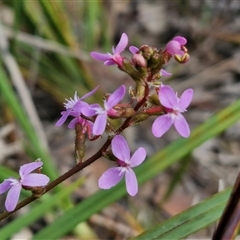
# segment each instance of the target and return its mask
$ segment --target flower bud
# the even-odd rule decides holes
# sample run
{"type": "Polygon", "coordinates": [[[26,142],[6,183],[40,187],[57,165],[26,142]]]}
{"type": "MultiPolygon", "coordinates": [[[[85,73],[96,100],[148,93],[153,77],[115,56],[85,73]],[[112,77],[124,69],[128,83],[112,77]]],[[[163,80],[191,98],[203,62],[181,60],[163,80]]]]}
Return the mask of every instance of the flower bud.
{"type": "Polygon", "coordinates": [[[133,108],[129,107],[128,107],[124,109],[124,112],[122,112],[121,116],[125,118],[127,118],[133,116],[136,112],[133,108]]]}
{"type": "Polygon", "coordinates": [[[151,104],[159,106],[160,105],[159,98],[157,94],[154,94],[150,96],[149,95],[148,99],[151,104]]]}
{"type": "Polygon", "coordinates": [[[76,161],[77,163],[82,162],[83,159],[85,155],[85,136],[82,129],[82,125],[80,123],[76,123],[75,128],[75,135],[76,133],[75,142],[75,155],[76,161]]]}
{"type": "Polygon", "coordinates": [[[142,56],[147,60],[149,60],[154,52],[154,49],[151,47],[147,45],[144,45],[140,47],[139,50],[141,53],[142,51],[142,56]]]}
{"type": "Polygon", "coordinates": [[[148,114],[150,116],[157,116],[161,114],[162,114],[163,110],[163,107],[161,106],[153,106],[151,107],[146,110],[145,111],[144,113],[148,114]]]}
{"type": "Polygon", "coordinates": [[[136,124],[146,120],[149,116],[147,113],[138,113],[134,115],[131,120],[129,124],[131,126],[136,125],[136,124]]]}
{"type": "Polygon", "coordinates": [[[138,81],[136,82],[136,86],[135,99],[136,97],[137,101],[141,101],[145,94],[145,91],[146,89],[142,82],[138,81]]]}
{"type": "Polygon", "coordinates": [[[108,111],[108,117],[112,119],[125,118],[133,116],[135,114],[135,110],[133,108],[119,105],[116,105],[114,108],[108,111]]]}
{"type": "Polygon", "coordinates": [[[142,67],[146,67],[147,65],[147,63],[145,59],[141,54],[137,53],[138,54],[134,54],[132,58],[133,63],[137,66],[142,67]]]}
{"type": "Polygon", "coordinates": [[[123,62],[122,66],[118,68],[130,75],[133,79],[137,81],[141,79],[142,77],[141,73],[137,71],[137,70],[133,65],[128,59],[124,59],[123,62]]]}

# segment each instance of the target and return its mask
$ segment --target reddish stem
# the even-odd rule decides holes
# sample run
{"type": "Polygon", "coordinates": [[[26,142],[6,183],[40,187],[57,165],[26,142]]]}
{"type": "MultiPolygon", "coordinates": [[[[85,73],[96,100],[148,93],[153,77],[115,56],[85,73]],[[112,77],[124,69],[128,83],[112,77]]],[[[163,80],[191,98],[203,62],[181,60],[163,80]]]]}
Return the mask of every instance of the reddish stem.
{"type": "MultiPolygon", "coordinates": [[[[100,149],[100,150],[96,152],[93,156],[83,162],[80,162],[67,172],[62,175],[47,185],[43,194],[47,193],[49,191],[70,177],[76,173],[80,171],[94,162],[101,157],[102,157],[103,153],[106,152],[107,148],[109,147],[111,143],[111,139],[108,139],[103,145],[100,149]]],[[[8,217],[20,209],[29,204],[39,198],[33,195],[32,195],[19,203],[14,210],[15,211],[9,212],[5,212],[0,215],[0,221],[8,217]]],[[[123,130],[127,128],[132,117],[128,117],[123,123],[115,132],[116,134],[120,134],[123,130]]],[[[139,102],[136,105],[134,109],[136,111],[140,109],[142,105],[146,102],[146,98],[148,94],[149,88],[148,90],[148,86],[146,86],[145,94],[143,99],[139,102]]]]}

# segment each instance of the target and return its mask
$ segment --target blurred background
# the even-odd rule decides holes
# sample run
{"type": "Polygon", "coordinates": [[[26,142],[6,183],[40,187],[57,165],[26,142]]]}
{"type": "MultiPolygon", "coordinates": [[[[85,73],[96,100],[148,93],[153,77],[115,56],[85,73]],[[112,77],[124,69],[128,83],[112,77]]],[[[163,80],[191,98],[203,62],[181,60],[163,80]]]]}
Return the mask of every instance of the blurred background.
{"type": "MultiPolygon", "coordinates": [[[[204,122],[215,113],[223,109],[240,97],[240,0],[226,0],[206,1],[185,0],[163,1],[158,0],[94,1],[85,1],[65,0],[60,1],[0,0],[0,165],[0,181],[18,171],[20,165],[34,160],[40,156],[44,162],[44,172],[53,179],[67,171],[74,166],[74,130],[68,129],[66,123],[61,127],[54,127],[63,109],[63,102],[73,96],[76,90],[80,97],[100,84],[100,89],[93,97],[89,98],[89,102],[101,101],[104,92],[112,92],[122,84],[129,86],[134,85],[129,76],[119,71],[116,66],[106,67],[101,63],[90,58],[90,51],[110,52],[113,45],[117,44],[124,31],[129,37],[129,45],[141,46],[145,44],[159,48],[163,48],[169,40],[178,35],[184,36],[188,40],[187,47],[191,58],[187,64],[179,64],[173,60],[164,68],[173,75],[162,80],[180,94],[187,88],[193,88],[195,92],[193,101],[185,115],[192,129],[204,122]]],[[[232,185],[239,171],[240,137],[240,121],[216,137],[208,140],[180,162],[172,166],[143,185],[135,198],[125,197],[94,215],[62,239],[84,239],[89,238],[104,239],[123,239],[135,236],[144,230],[178,213],[218,191],[220,178],[222,188],[232,185]]],[[[173,128],[160,139],[153,138],[151,131],[152,119],[124,132],[133,152],[140,146],[145,147],[149,156],[162,149],[178,138],[178,133],[173,128]]],[[[80,185],[71,195],[71,200],[66,200],[63,208],[87,198],[98,190],[97,181],[101,175],[111,164],[101,159],[62,184],[63,188],[82,177],[80,185]]],[[[52,222],[54,218],[50,213],[44,216],[12,234],[11,239],[30,239],[36,233],[52,222]]],[[[209,238],[214,230],[212,226],[189,237],[196,239],[209,238]]],[[[87,143],[87,156],[93,155],[104,140],[87,143]]],[[[29,211],[31,207],[26,207],[3,222],[3,226],[29,211]]],[[[0,210],[4,210],[5,195],[0,195],[0,210]]],[[[125,56],[132,57],[127,50],[125,56]]],[[[54,213],[61,214],[59,209],[54,213]]]]}

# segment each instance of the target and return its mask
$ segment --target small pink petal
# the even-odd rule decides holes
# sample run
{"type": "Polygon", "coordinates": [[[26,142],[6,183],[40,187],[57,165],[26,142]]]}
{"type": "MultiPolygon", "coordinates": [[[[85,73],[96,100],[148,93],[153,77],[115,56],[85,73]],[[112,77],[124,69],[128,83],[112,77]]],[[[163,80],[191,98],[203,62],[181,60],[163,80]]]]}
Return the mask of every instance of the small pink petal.
{"type": "Polygon", "coordinates": [[[177,106],[178,102],[178,99],[175,93],[171,87],[169,86],[161,86],[159,92],[159,100],[161,104],[165,107],[172,109],[173,107],[173,109],[177,106]]]}
{"type": "Polygon", "coordinates": [[[166,46],[166,49],[168,53],[172,55],[179,54],[179,52],[181,49],[181,45],[178,41],[172,40],[168,42],[166,46]]]}
{"type": "Polygon", "coordinates": [[[0,185],[0,194],[4,193],[5,192],[11,188],[11,185],[12,181],[7,179],[5,179],[0,185]]]}
{"type": "Polygon", "coordinates": [[[120,172],[121,168],[117,167],[113,167],[115,168],[111,168],[105,171],[99,179],[98,182],[99,188],[104,189],[108,189],[114,186],[121,180],[124,175],[122,172],[120,175],[120,172]]]}
{"type": "Polygon", "coordinates": [[[141,147],[137,149],[132,156],[130,160],[130,165],[131,167],[135,167],[139,165],[145,160],[146,156],[146,150],[143,148],[141,147]]]}
{"type": "Polygon", "coordinates": [[[35,162],[34,162],[22,165],[20,168],[19,172],[20,178],[23,178],[30,173],[35,170],[39,168],[43,165],[43,162],[41,161],[37,161],[35,162]]]}
{"type": "Polygon", "coordinates": [[[139,52],[139,48],[138,48],[134,46],[130,46],[129,49],[131,53],[135,54],[139,52]]]}
{"type": "Polygon", "coordinates": [[[158,138],[160,137],[167,132],[173,123],[173,121],[170,115],[168,114],[164,114],[166,115],[159,116],[154,122],[152,126],[152,132],[154,136],[158,138]]]}
{"type": "Polygon", "coordinates": [[[193,93],[194,93],[193,89],[188,89],[184,91],[181,96],[178,104],[178,107],[183,110],[187,108],[191,102],[193,97],[193,93]]]}
{"type": "Polygon", "coordinates": [[[163,69],[161,69],[160,72],[161,75],[164,76],[171,76],[172,74],[163,69]]]}
{"type": "Polygon", "coordinates": [[[175,117],[174,125],[179,134],[183,137],[188,138],[190,135],[190,130],[189,126],[187,122],[183,116],[183,115],[179,113],[177,117],[176,119],[175,117]]]}
{"type": "Polygon", "coordinates": [[[106,61],[112,58],[112,55],[110,54],[105,54],[96,52],[92,52],[90,53],[91,57],[92,57],[97,60],[102,61],[106,61]]]}
{"type": "Polygon", "coordinates": [[[80,98],[80,100],[82,100],[88,97],[89,97],[94,94],[97,90],[99,86],[99,85],[91,91],[80,98]]]}
{"type": "Polygon", "coordinates": [[[117,63],[113,60],[111,59],[104,62],[105,67],[106,66],[111,66],[116,64],[117,63]]]}
{"type": "Polygon", "coordinates": [[[28,175],[25,178],[20,181],[23,186],[36,187],[46,186],[50,180],[49,177],[43,174],[33,173],[28,175]]]}
{"type": "Polygon", "coordinates": [[[95,120],[93,127],[93,134],[96,135],[101,135],[105,130],[107,122],[107,113],[105,112],[103,113],[98,115],[96,119],[95,120]]]}
{"type": "Polygon", "coordinates": [[[78,118],[73,118],[75,119],[72,119],[68,125],[68,128],[72,129],[73,127],[74,129],[77,122],[78,122],[78,118]]]}
{"type": "Polygon", "coordinates": [[[128,37],[126,33],[123,33],[120,40],[115,49],[113,53],[115,54],[119,54],[124,51],[128,44],[128,37]]]}
{"type": "Polygon", "coordinates": [[[97,114],[96,112],[100,110],[100,111],[103,110],[101,106],[98,104],[93,104],[89,105],[87,104],[86,106],[81,109],[81,113],[86,116],[91,117],[97,114]]]}
{"type": "Polygon", "coordinates": [[[59,119],[55,125],[56,126],[60,126],[65,122],[71,111],[71,109],[67,109],[66,111],[62,112],[63,113],[61,118],[59,119]]]}
{"type": "Polygon", "coordinates": [[[72,108],[72,113],[71,111],[70,116],[73,112],[74,115],[77,115],[77,112],[79,115],[82,111],[82,109],[87,108],[89,108],[89,104],[80,100],[79,101],[78,100],[72,108]]]}
{"type": "Polygon", "coordinates": [[[128,161],[130,158],[130,150],[127,142],[124,137],[123,137],[120,135],[116,135],[112,140],[112,151],[114,155],[115,156],[120,160],[126,162],[124,161],[128,161]]]}
{"type": "Polygon", "coordinates": [[[12,186],[9,191],[6,198],[5,205],[7,211],[9,212],[13,211],[16,207],[19,199],[20,193],[22,187],[20,183],[19,184],[12,186]]]}
{"type": "Polygon", "coordinates": [[[131,168],[126,172],[125,176],[126,186],[127,192],[130,194],[128,195],[135,196],[137,194],[138,190],[138,184],[136,176],[133,170],[131,168]]]}
{"type": "Polygon", "coordinates": [[[108,110],[112,108],[122,100],[125,94],[126,88],[124,85],[122,85],[112,93],[108,99],[104,104],[106,110],[108,110]]]}
{"type": "Polygon", "coordinates": [[[183,46],[187,43],[187,42],[186,38],[185,38],[181,36],[177,36],[172,39],[173,40],[174,40],[178,42],[183,46]]]}

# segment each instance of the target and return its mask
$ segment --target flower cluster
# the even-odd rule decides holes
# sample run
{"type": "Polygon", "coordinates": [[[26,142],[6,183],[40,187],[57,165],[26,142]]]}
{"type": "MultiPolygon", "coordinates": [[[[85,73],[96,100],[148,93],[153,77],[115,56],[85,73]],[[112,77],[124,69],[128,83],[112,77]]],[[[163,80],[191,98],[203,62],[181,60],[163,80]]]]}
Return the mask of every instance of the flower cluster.
{"type": "MultiPolygon", "coordinates": [[[[93,141],[101,137],[105,132],[108,136],[108,139],[101,149],[101,155],[114,162],[116,166],[105,171],[100,178],[98,182],[100,188],[104,189],[108,189],[114,186],[125,176],[126,187],[127,191],[131,196],[135,196],[138,191],[138,187],[137,178],[132,168],[136,167],[142,163],[145,159],[147,154],[145,149],[141,147],[136,150],[131,156],[129,147],[124,137],[120,135],[125,129],[146,120],[150,117],[156,117],[152,126],[152,134],[158,138],[164,135],[170,128],[173,124],[179,134],[183,137],[187,138],[190,134],[190,129],[188,124],[182,113],[184,113],[192,100],[194,90],[190,89],[185,90],[179,98],[170,86],[166,86],[161,82],[161,78],[172,75],[164,69],[164,65],[168,63],[172,57],[180,63],[186,63],[189,59],[188,52],[186,46],[187,40],[183,37],[177,36],[167,43],[165,49],[159,49],[146,45],[140,47],[130,46],[129,49],[132,54],[131,60],[122,55],[128,44],[128,38],[127,34],[123,33],[117,46],[112,48],[112,53],[105,53],[91,52],[91,56],[96,60],[103,61],[106,66],[116,65],[119,69],[127,74],[132,78],[134,85],[130,87],[128,92],[123,84],[110,94],[105,94],[102,105],[97,103],[89,104],[85,100],[96,92],[99,86],[80,98],[75,91],[74,97],[67,100],[64,104],[65,109],[61,114],[61,118],[57,121],[56,126],[61,126],[70,116],[71,120],[67,127],[74,128],[76,132],[75,149],[77,163],[82,163],[85,153],[85,136],[87,135],[89,140],[93,141]],[[121,103],[126,95],[127,91],[130,99],[125,103],[121,103]]],[[[20,179],[9,178],[0,184],[0,194],[8,191],[7,197],[5,203],[6,211],[12,211],[16,208],[20,193],[22,188],[32,191],[35,195],[44,191],[44,186],[48,185],[49,179],[46,175],[39,173],[31,173],[36,169],[40,170],[43,164],[40,160],[32,163],[26,164],[20,167],[19,173],[20,179]]]]}
{"type": "Polygon", "coordinates": [[[5,203],[5,207],[8,212],[13,211],[16,207],[20,194],[22,188],[29,190],[34,190],[34,188],[39,187],[43,187],[47,185],[49,181],[49,179],[46,175],[39,173],[30,173],[33,171],[42,167],[43,163],[41,161],[38,161],[30,163],[24,165],[20,167],[19,174],[20,178],[19,179],[11,178],[5,179],[3,183],[0,184],[0,194],[4,193],[4,192],[8,191],[7,197],[5,203]]]}
{"type": "Polygon", "coordinates": [[[62,112],[62,116],[59,120],[56,125],[59,126],[63,124],[68,116],[74,117],[68,127],[73,128],[76,123],[82,125],[83,134],[88,131],[88,137],[95,140],[105,132],[112,139],[111,150],[114,155],[106,154],[110,159],[116,163],[117,167],[111,168],[104,173],[99,180],[99,187],[105,189],[115,186],[125,175],[126,183],[126,187],[129,194],[133,196],[137,193],[137,180],[132,168],[142,163],[146,156],[146,152],[143,148],[139,148],[130,159],[130,151],[126,141],[123,137],[119,135],[124,129],[135,124],[145,120],[151,116],[157,116],[152,125],[152,132],[155,137],[159,138],[173,125],[181,136],[187,138],[190,134],[189,126],[182,113],[185,112],[191,101],[193,96],[193,90],[189,89],[185,90],[179,99],[177,95],[170,86],[163,85],[160,81],[160,78],[172,75],[162,68],[173,56],[179,63],[185,63],[189,58],[186,47],[187,40],[183,37],[179,36],[175,37],[167,43],[166,48],[163,50],[144,45],[139,48],[135,46],[130,46],[129,49],[132,54],[132,59],[130,60],[121,55],[128,45],[128,37],[124,32],[117,46],[112,48],[112,54],[106,53],[91,52],[91,56],[96,60],[103,61],[105,66],[117,65],[119,69],[131,76],[135,83],[135,87],[131,87],[128,92],[132,100],[127,103],[120,103],[123,99],[126,93],[126,87],[123,85],[118,88],[111,94],[106,94],[103,104],[103,107],[96,103],[90,105],[82,100],[96,92],[95,89],[81,98],[75,94],[73,99],[68,100],[65,104],[66,111],[62,112]],[[123,127],[113,124],[113,119],[124,119],[123,127]]]}

